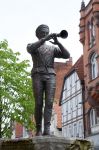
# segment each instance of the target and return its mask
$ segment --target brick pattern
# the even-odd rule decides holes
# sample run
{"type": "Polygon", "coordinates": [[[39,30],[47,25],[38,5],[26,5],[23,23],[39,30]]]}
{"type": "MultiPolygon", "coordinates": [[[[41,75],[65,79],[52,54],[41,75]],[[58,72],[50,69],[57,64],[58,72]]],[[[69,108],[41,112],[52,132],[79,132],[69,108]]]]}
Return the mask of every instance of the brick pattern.
{"type": "MultiPolygon", "coordinates": [[[[89,136],[90,134],[90,124],[89,115],[88,111],[90,111],[91,107],[97,108],[98,105],[99,107],[99,94],[97,93],[99,90],[99,86],[97,86],[97,84],[99,81],[99,72],[97,77],[93,81],[91,78],[91,70],[90,58],[92,53],[94,52],[96,53],[98,57],[97,56],[98,67],[99,69],[99,0],[90,0],[86,7],[80,10],[80,15],[81,15],[80,19],[80,23],[79,28],[80,26],[80,33],[79,31],[80,37],[80,42],[81,42],[83,46],[84,64],[84,72],[85,90],[85,106],[84,104],[86,116],[85,117],[85,126],[86,132],[85,130],[86,136],[89,136]],[[89,43],[90,45],[89,39],[88,22],[92,23],[92,19],[93,19],[93,23],[95,26],[95,34],[96,32],[95,39],[95,44],[94,44],[90,46],[89,43]]],[[[99,108],[98,106],[98,110],[99,112],[99,108]]]]}
{"type": "Polygon", "coordinates": [[[16,122],[15,125],[15,134],[16,138],[20,138],[23,137],[23,126],[19,123],[16,122]]]}

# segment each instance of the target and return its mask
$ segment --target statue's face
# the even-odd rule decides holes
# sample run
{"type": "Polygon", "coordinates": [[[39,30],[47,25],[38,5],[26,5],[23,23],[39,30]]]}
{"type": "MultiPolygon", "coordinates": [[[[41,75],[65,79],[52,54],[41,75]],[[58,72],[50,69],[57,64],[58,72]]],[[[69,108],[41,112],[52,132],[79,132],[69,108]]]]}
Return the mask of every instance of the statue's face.
{"type": "Polygon", "coordinates": [[[40,39],[48,35],[49,34],[48,30],[44,29],[41,29],[38,34],[37,37],[40,39]]]}
{"type": "Polygon", "coordinates": [[[36,31],[36,35],[38,38],[39,39],[43,38],[47,35],[49,34],[49,30],[48,26],[44,25],[42,25],[38,27],[36,31]]]}

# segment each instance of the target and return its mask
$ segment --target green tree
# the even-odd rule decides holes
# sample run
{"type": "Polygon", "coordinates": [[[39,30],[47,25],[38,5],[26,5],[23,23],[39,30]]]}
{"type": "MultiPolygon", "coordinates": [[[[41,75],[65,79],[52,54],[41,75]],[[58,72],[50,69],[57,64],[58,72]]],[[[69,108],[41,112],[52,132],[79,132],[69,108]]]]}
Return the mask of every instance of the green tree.
{"type": "Polygon", "coordinates": [[[15,53],[8,47],[8,42],[5,40],[0,42],[0,137],[11,137],[12,132],[11,128],[14,121],[18,122],[22,124],[28,129],[32,129],[35,127],[31,118],[34,112],[34,102],[33,98],[31,81],[30,74],[27,70],[29,69],[27,69],[29,66],[29,62],[28,60],[20,61],[19,58],[20,54],[19,52],[15,53]]]}

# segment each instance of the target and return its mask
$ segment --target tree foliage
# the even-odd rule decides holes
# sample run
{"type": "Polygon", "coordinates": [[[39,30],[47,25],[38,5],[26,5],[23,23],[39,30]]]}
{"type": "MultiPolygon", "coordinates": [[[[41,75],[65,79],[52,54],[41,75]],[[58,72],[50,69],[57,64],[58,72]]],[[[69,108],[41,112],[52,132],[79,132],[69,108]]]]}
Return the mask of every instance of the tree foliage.
{"type": "Polygon", "coordinates": [[[30,74],[27,70],[29,69],[27,69],[29,66],[29,62],[28,60],[20,61],[19,59],[20,53],[14,53],[8,46],[8,42],[5,40],[0,42],[0,124],[1,130],[0,132],[3,137],[10,137],[11,135],[12,130],[11,129],[12,125],[11,125],[14,121],[18,122],[22,124],[28,129],[33,129],[33,123],[31,117],[33,115],[34,109],[34,102],[33,98],[31,81],[30,74]]]}

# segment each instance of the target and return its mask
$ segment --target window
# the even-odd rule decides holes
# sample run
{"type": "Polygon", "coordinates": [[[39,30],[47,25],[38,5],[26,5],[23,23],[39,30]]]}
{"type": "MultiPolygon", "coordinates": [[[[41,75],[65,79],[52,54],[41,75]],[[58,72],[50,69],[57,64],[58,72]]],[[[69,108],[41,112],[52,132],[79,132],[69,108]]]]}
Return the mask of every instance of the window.
{"type": "Polygon", "coordinates": [[[69,78],[71,77],[67,78],[67,97],[71,96],[70,95],[71,83],[71,78],[69,78]]]}
{"type": "Polygon", "coordinates": [[[77,125],[78,124],[74,123],[74,137],[78,136],[77,135],[77,125]]]}
{"type": "Polygon", "coordinates": [[[72,134],[73,130],[72,132],[72,127],[73,126],[69,125],[69,137],[72,137],[73,132],[72,134]]]}
{"type": "Polygon", "coordinates": [[[27,129],[24,127],[23,128],[23,137],[25,138],[29,137],[29,133],[27,129]]]}
{"type": "Polygon", "coordinates": [[[95,39],[96,35],[95,30],[94,20],[93,17],[89,23],[88,21],[88,38],[90,49],[95,43],[95,39]]]}
{"type": "Polygon", "coordinates": [[[68,102],[68,113],[72,112],[71,111],[71,105],[69,100],[68,102]]]}
{"type": "Polygon", "coordinates": [[[96,37],[95,29],[94,20],[92,19],[91,23],[92,29],[91,33],[92,31],[92,45],[95,44],[95,35],[96,37]]]}
{"type": "Polygon", "coordinates": [[[82,121],[79,121],[78,124],[78,129],[79,137],[82,138],[83,136],[83,125],[82,121]]]}
{"type": "Polygon", "coordinates": [[[63,137],[67,137],[67,128],[65,127],[62,129],[62,133],[63,137]]]}
{"type": "Polygon", "coordinates": [[[90,60],[91,62],[91,75],[92,79],[95,79],[98,75],[98,68],[97,59],[96,61],[97,54],[95,53],[93,53],[90,60]]]}
{"type": "Polygon", "coordinates": [[[66,115],[66,106],[65,102],[62,106],[62,111],[63,115],[66,115]]]}
{"type": "Polygon", "coordinates": [[[92,27],[90,23],[88,25],[88,30],[89,42],[90,47],[91,47],[92,39],[91,33],[92,27]]]}
{"type": "Polygon", "coordinates": [[[90,121],[91,127],[93,127],[98,124],[99,126],[99,117],[96,110],[94,109],[93,108],[90,112],[90,121]]]}
{"type": "Polygon", "coordinates": [[[77,98],[78,108],[81,108],[82,107],[81,103],[82,105],[82,94],[80,92],[77,96],[77,98]]]}
{"type": "Polygon", "coordinates": [[[75,94],[75,89],[76,91],[75,86],[75,73],[76,75],[75,71],[71,76],[71,93],[72,95],[75,94]]]}
{"type": "Polygon", "coordinates": [[[63,91],[62,99],[64,100],[65,98],[65,91],[63,91]]]}
{"type": "Polygon", "coordinates": [[[81,89],[81,85],[79,79],[76,84],[77,91],[81,89]]]}

